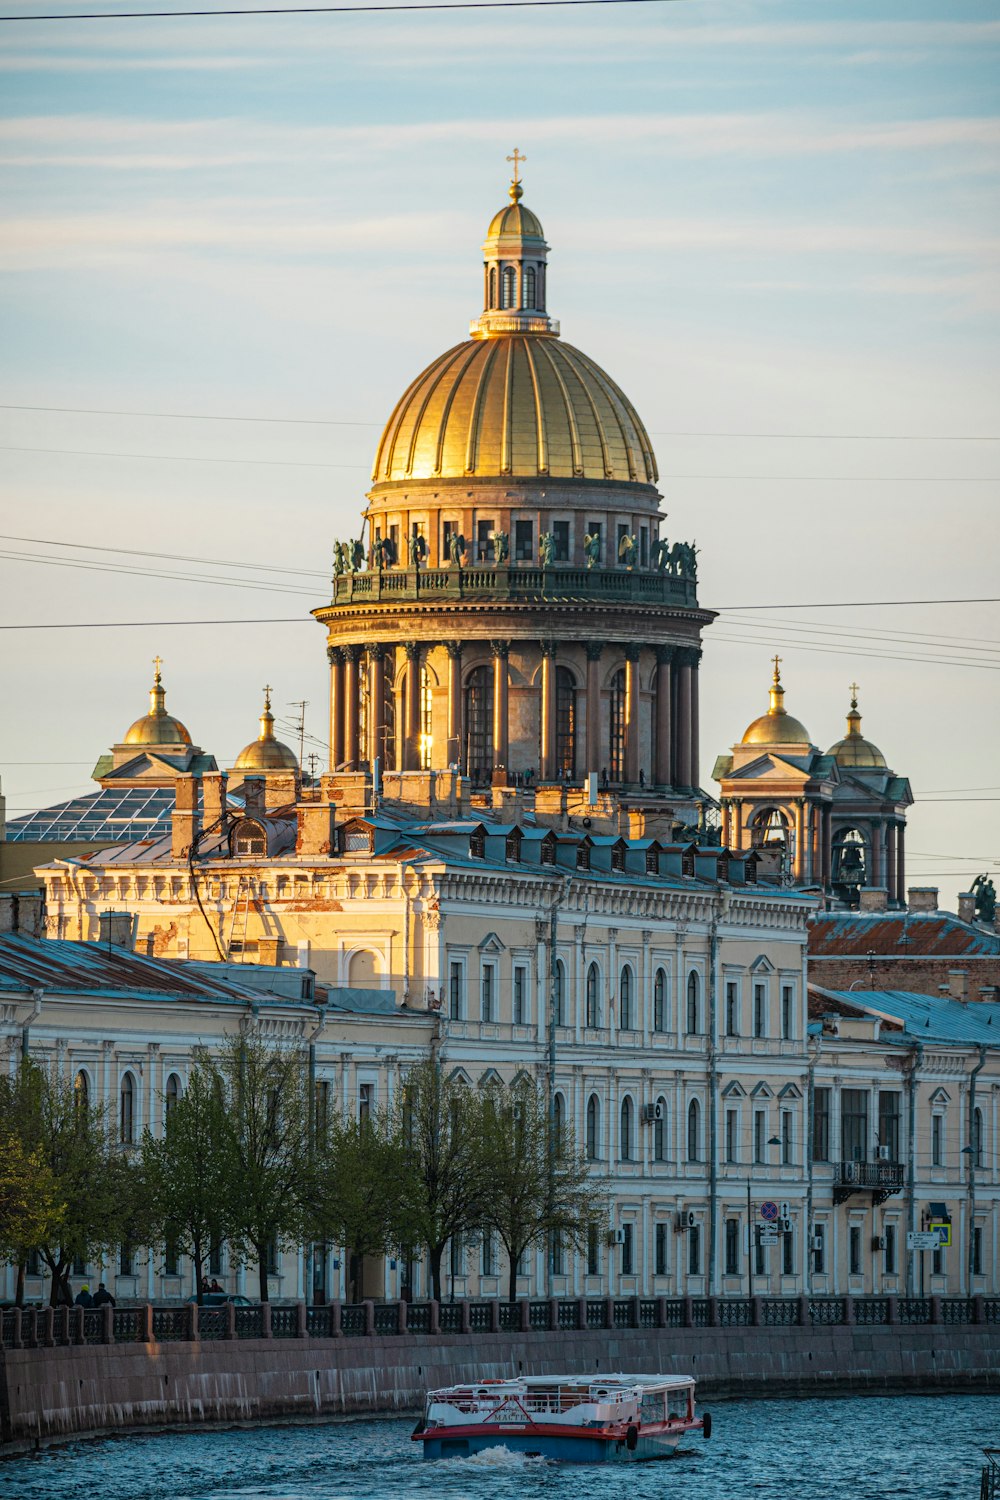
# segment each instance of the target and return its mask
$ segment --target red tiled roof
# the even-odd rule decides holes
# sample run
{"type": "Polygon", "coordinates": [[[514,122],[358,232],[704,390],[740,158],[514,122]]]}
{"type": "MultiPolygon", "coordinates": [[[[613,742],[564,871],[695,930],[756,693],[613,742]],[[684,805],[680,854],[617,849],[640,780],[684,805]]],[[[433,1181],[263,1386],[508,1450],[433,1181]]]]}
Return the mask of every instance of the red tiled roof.
{"type": "Polygon", "coordinates": [[[1000,955],[1000,936],[987,933],[948,914],[910,914],[894,913],[863,915],[851,913],[820,915],[810,927],[808,950],[810,958],[865,957],[870,952],[900,958],[924,956],[954,957],[1000,955]]]}

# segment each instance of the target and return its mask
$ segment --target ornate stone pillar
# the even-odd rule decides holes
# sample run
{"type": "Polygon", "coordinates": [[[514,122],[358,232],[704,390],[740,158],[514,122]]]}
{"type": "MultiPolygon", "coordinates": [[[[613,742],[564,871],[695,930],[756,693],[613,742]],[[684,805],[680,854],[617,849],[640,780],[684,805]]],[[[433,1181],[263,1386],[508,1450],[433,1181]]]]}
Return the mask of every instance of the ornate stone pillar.
{"type": "Polygon", "coordinates": [[[690,648],[680,648],[675,655],[676,711],[674,727],[674,785],[683,788],[690,788],[692,784],[691,747],[692,742],[691,721],[692,689],[692,669],[690,648]]]}
{"type": "Polygon", "coordinates": [[[699,665],[702,653],[700,648],[694,647],[689,649],[689,655],[691,671],[690,682],[690,778],[689,784],[697,790],[700,784],[700,754],[699,697],[699,665]]]}
{"type": "Polygon", "coordinates": [[[732,811],[730,801],[724,801],[722,805],[722,848],[731,848],[731,833],[732,811]]]}
{"type": "Polygon", "coordinates": [[[419,769],[420,761],[421,651],[420,643],[408,642],[404,647],[407,660],[407,671],[405,687],[404,727],[401,767],[402,771],[414,771],[419,769]]]}
{"type": "Polygon", "coordinates": [[[639,675],[640,647],[637,643],[627,643],[625,650],[626,665],[625,670],[624,774],[625,782],[634,785],[638,783],[639,777],[640,688],[639,675]]]}
{"type": "Polygon", "coordinates": [[[586,761],[585,772],[599,773],[601,766],[601,697],[600,664],[603,647],[600,643],[590,641],[586,643],[587,665],[586,696],[586,761]]]}
{"type": "Polygon", "coordinates": [[[455,765],[462,769],[463,750],[461,724],[462,716],[461,681],[461,657],[462,647],[460,642],[451,641],[446,643],[448,658],[448,707],[446,761],[447,766],[455,765]]]}
{"type": "Polygon", "coordinates": [[[734,821],[733,848],[738,851],[742,851],[744,835],[743,822],[743,800],[738,798],[734,800],[734,821]]]}
{"type": "Polygon", "coordinates": [[[795,845],[793,867],[793,877],[797,883],[802,882],[805,877],[806,860],[805,856],[806,830],[806,814],[804,802],[800,799],[794,804],[795,824],[795,845]]]}
{"type": "Polygon", "coordinates": [[[369,711],[367,757],[372,773],[376,759],[380,760],[381,766],[385,770],[385,662],[386,648],[381,642],[367,646],[369,662],[369,711]]]}
{"type": "Polygon", "coordinates": [[[350,644],[342,648],[344,661],[343,673],[344,719],[344,749],[343,760],[348,771],[358,771],[360,758],[360,687],[359,664],[363,648],[358,644],[350,644]]]}
{"type": "Polygon", "coordinates": [[[508,712],[509,708],[509,682],[508,669],[509,641],[491,641],[490,645],[493,656],[493,759],[492,782],[496,785],[508,785],[509,735],[508,712]]]}
{"type": "Polygon", "coordinates": [[[886,830],[887,850],[886,861],[888,900],[891,905],[897,901],[896,881],[897,859],[897,825],[893,823],[888,823],[886,830]]]}
{"type": "Polygon", "coordinates": [[[897,898],[901,904],[907,901],[907,894],[905,872],[905,823],[901,821],[897,824],[896,871],[896,878],[897,898]]]}
{"type": "Polygon", "coordinates": [[[824,887],[828,892],[831,886],[832,870],[832,804],[825,804],[823,808],[822,868],[822,882],[824,887]]]}
{"type": "Polygon", "coordinates": [[[673,777],[672,742],[672,716],[671,709],[674,648],[668,645],[658,645],[656,649],[657,670],[656,675],[656,754],[653,780],[658,786],[665,787],[672,785],[673,777]]]}
{"type": "Polygon", "coordinates": [[[556,647],[554,642],[541,642],[542,656],[540,694],[540,757],[539,778],[543,783],[557,779],[556,705],[556,668],[555,663],[556,647]]]}
{"type": "Polygon", "coordinates": [[[344,706],[344,654],[340,647],[329,647],[327,653],[330,671],[329,766],[330,772],[336,772],[344,759],[344,706]]]}

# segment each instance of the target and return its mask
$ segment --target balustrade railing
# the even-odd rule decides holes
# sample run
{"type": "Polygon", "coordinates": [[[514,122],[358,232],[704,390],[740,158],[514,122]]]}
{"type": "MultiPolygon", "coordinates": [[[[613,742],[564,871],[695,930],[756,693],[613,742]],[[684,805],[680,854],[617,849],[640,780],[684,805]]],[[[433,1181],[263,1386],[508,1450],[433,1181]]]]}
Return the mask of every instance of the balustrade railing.
{"type": "Polygon", "coordinates": [[[439,1310],[439,1325],[441,1333],[460,1333],[462,1329],[462,1307],[460,1303],[441,1303],[439,1310]]]}
{"type": "Polygon", "coordinates": [[[897,1321],[901,1324],[917,1325],[930,1323],[932,1316],[932,1305],[929,1298],[917,1298],[899,1297],[896,1306],[897,1321]]]}
{"type": "Polygon", "coordinates": [[[548,1301],[531,1301],[529,1305],[529,1328],[535,1331],[549,1331],[551,1327],[551,1309],[548,1301]]]}
{"type": "Polygon", "coordinates": [[[469,1310],[469,1320],[470,1332],[490,1331],[492,1324],[492,1304],[485,1302],[470,1303],[469,1310]]]}
{"type": "MultiPolygon", "coordinates": [[[[229,1333],[229,1309],[225,1306],[202,1307],[198,1308],[198,1326],[200,1338],[206,1341],[222,1340],[227,1338],[229,1333]]],[[[237,1337],[262,1337],[262,1324],[261,1309],[236,1307],[234,1311],[235,1315],[235,1331],[237,1337]],[[247,1318],[246,1314],[257,1314],[257,1318],[247,1318]]]]}
{"type": "Polygon", "coordinates": [[[586,1320],[588,1329],[602,1329],[608,1327],[608,1311],[606,1299],[587,1299],[587,1316],[586,1320]]]}
{"type": "Polygon", "coordinates": [[[516,1303],[505,1302],[499,1305],[499,1326],[502,1331],[511,1332],[520,1329],[520,1306],[516,1303]]]}
{"type": "Polygon", "coordinates": [[[801,1304],[798,1299],[770,1298],[762,1298],[759,1305],[760,1309],[759,1322],[761,1326],[770,1327],[799,1326],[801,1319],[801,1304]]]}
{"type": "Polygon", "coordinates": [[[389,1336],[398,1332],[399,1322],[398,1308],[396,1304],[381,1304],[374,1307],[374,1331],[377,1335],[389,1336]]]}
{"type": "Polygon", "coordinates": [[[365,1316],[365,1309],[363,1305],[345,1305],[341,1310],[341,1331],[344,1336],[364,1336],[366,1323],[365,1316]]]}
{"type": "Polygon", "coordinates": [[[432,1325],[430,1303],[410,1302],[407,1307],[407,1327],[409,1332],[416,1333],[430,1333],[432,1325]]]}
{"type": "Polygon", "coordinates": [[[738,1326],[749,1326],[753,1323],[752,1304],[751,1299],[734,1298],[718,1299],[717,1306],[717,1323],[719,1327],[738,1326]]]}
{"type": "Polygon", "coordinates": [[[854,1322],[860,1325],[881,1325],[889,1322],[888,1299],[880,1297],[853,1298],[854,1322]]]}
{"type": "MultiPolygon", "coordinates": [[[[191,1325],[189,1305],[182,1307],[154,1308],[152,1315],[152,1329],[154,1342],[182,1341],[190,1338],[191,1325]]],[[[85,1311],[84,1318],[85,1342],[99,1342],[103,1334],[103,1314],[99,1311],[85,1311]],[[88,1340],[86,1336],[88,1318],[93,1319],[94,1337],[88,1340]]]]}
{"type": "Polygon", "coordinates": [[[271,1307],[271,1337],[276,1338],[293,1338],[298,1336],[299,1329],[298,1322],[298,1310],[297,1306],[279,1305],[271,1307]]]}
{"type": "Polygon", "coordinates": [[[600,567],[590,569],[558,564],[545,568],[529,563],[514,562],[495,566],[478,564],[440,568],[393,568],[340,575],[334,579],[332,605],[386,598],[395,601],[432,597],[461,598],[486,595],[494,599],[613,599],[620,602],[669,603],[694,606],[698,587],[692,579],[669,573],[600,567]]]}

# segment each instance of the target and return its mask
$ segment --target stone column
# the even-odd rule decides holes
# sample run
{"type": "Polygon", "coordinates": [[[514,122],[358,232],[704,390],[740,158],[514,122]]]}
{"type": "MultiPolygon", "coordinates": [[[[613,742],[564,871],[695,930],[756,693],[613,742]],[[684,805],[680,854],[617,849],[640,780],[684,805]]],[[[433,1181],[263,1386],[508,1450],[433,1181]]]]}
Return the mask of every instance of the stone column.
{"type": "Polygon", "coordinates": [[[585,772],[599,773],[601,766],[601,700],[600,663],[603,646],[599,643],[591,641],[586,644],[587,664],[586,697],[586,761],[585,772]]]}
{"type": "Polygon", "coordinates": [[[690,785],[697,790],[700,783],[700,764],[699,689],[699,665],[702,653],[700,648],[690,648],[689,653],[691,667],[690,688],[690,785]]]}
{"type": "Polygon", "coordinates": [[[674,647],[667,645],[656,646],[657,671],[656,676],[656,756],[654,780],[658,786],[667,787],[673,785],[672,728],[672,717],[671,708],[674,647]]]}
{"type": "Polygon", "coordinates": [[[689,789],[692,785],[691,746],[692,742],[691,716],[692,710],[692,670],[690,648],[681,648],[676,655],[676,696],[677,700],[674,730],[674,784],[680,787],[689,789]]]}
{"type": "Polygon", "coordinates": [[[359,664],[363,648],[358,644],[350,644],[342,648],[344,661],[343,671],[344,733],[343,760],[348,771],[357,771],[360,758],[360,681],[359,664]]]}
{"type": "Polygon", "coordinates": [[[722,805],[722,848],[728,848],[732,847],[731,843],[732,823],[732,804],[726,800],[722,805]]]}
{"type": "Polygon", "coordinates": [[[744,836],[743,827],[743,804],[742,799],[735,799],[733,804],[734,808],[734,837],[733,848],[740,852],[743,848],[743,840],[744,836]]]}
{"type": "Polygon", "coordinates": [[[329,767],[331,772],[335,772],[344,760],[344,653],[339,647],[329,647],[327,652],[330,669],[329,767]]]}
{"type": "Polygon", "coordinates": [[[401,762],[401,770],[406,771],[419,770],[420,760],[421,653],[420,643],[408,642],[404,647],[407,660],[407,672],[405,688],[404,727],[401,762]]]}
{"type": "Polygon", "coordinates": [[[461,770],[463,759],[463,750],[461,724],[462,718],[461,677],[461,643],[452,641],[446,643],[448,658],[448,707],[446,759],[446,765],[456,764],[461,770]]]}
{"type": "Polygon", "coordinates": [[[494,673],[493,678],[493,757],[492,780],[494,785],[508,785],[509,736],[508,710],[509,700],[508,658],[509,652],[509,641],[492,641],[490,645],[493,656],[494,673]]]}
{"type": "Polygon", "coordinates": [[[896,869],[896,878],[897,898],[901,904],[906,902],[907,894],[905,871],[905,823],[900,821],[897,826],[896,869]]]}
{"type": "Polygon", "coordinates": [[[542,657],[540,691],[540,755],[539,780],[543,782],[554,781],[557,777],[556,710],[556,689],[555,642],[541,642],[542,657]]]}
{"type": "Polygon", "coordinates": [[[889,823],[886,828],[886,881],[888,901],[892,905],[897,899],[896,885],[897,845],[896,840],[897,828],[895,823],[889,823]]]}
{"type": "Polygon", "coordinates": [[[386,647],[378,642],[368,646],[369,670],[369,714],[367,756],[370,768],[374,772],[375,761],[379,758],[383,771],[385,767],[385,663],[386,647]]]}
{"type": "Polygon", "coordinates": [[[640,647],[638,643],[628,643],[625,648],[626,665],[625,671],[624,750],[624,781],[634,786],[639,781],[639,767],[640,693],[639,670],[640,647]]]}
{"type": "Polygon", "coordinates": [[[831,884],[832,866],[832,804],[826,804],[823,808],[822,868],[822,881],[825,889],[829,890],[831,884]]]}
{"type": "Polygon", "coordinates": [[[797,800],[794,806],[795,820],[795,845],[793,867],[793,877],[796,882],[801,882],[805,875],[805,851],[806,829],[805,806],[802,800],[797,800]]]}

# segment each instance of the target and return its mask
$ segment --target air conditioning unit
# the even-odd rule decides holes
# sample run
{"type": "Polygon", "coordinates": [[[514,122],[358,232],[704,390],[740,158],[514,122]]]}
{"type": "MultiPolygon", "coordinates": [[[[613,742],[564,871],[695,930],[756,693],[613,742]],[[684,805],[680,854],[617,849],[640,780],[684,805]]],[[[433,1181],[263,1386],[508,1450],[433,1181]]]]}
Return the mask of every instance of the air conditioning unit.
{"type": "Polygon", "coordinates": [[[642,1106],[642,1123],[651,1124],[663,1119],[663,1111],[662,1106],[658,1103],[647,1103],[642,1106]]]}
{"type": "Polygon", "coordinates": [[[614,1231],[613,1241],[617,1246],[625,1243],[625,1233],[624,1229],[620,1228],[614,1231]]]}
{"type": "Polygon", "coordinates": [[[843,1179],[845,1183],[855,1183],[858,1179],[858,1168],[856,1163],[852,1162],[847,1162],[843,1164],[843,1179]]]}
{"type": "Polygon", "coordinates": [[[877,1235],[872,1237],[871,1248],[874,1251],[884,1251],[886,1247],[886,1237],[877,1235]]]}
{"type": "Polygon", "coordinates": [[[824,1238],[820,1235],[814,1235],[811,1240],[811,1249],[814,1251],[822,1251],[824,1247],[824,1238]]]}
{"type": "Polygon", "coordinates": [[[680,1232],[696,1227],[697,1221],[695,1213],[690,1210],[681,1210],[677,1216],[677,1230],[680,1232]]]}
{"type": "Polygon", "coordinates": [[[891,1148],[887,1145],[880,1145],[878,1148],[878,1159],[881,1161],[891,1161],[891,1148]]]}

